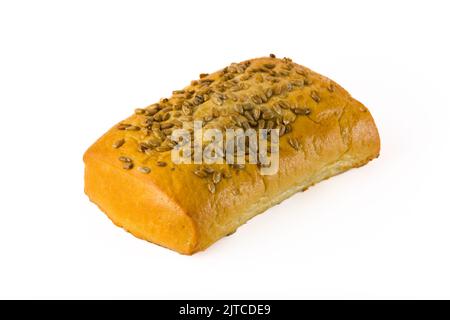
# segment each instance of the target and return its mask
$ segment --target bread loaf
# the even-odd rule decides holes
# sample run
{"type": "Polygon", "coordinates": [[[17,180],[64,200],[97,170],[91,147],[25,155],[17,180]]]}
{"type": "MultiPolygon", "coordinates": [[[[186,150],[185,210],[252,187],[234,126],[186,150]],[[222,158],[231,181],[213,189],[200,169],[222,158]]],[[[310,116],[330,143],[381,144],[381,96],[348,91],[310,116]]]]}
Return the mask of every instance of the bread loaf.
{"type": "Polygon", "coordinates": [[[304,190],[318,182],[345,171],[365,164],[379,155],[380,143],[376,126],[368,109],[335,82],[285,58],[281,59],[271,56],[232,64],[218,72],[203,74],[184,89],[174,91],[172,96],[142,109],[137,109],[133,115],[113,127],[88,149],[84,156],[85,168],[85,193],[114,223],[138,237],[184,254],[191,254],[203,250],[219,239],[234,232],[237,228],[251,218],[296,193],[304,190]],[[176,128],[193,128],[188,124],[201,119],[204,128],[229,129],[265,128],[279,130],[278,171],[270,174],[262,174],[263,163],[228,164],[178,163],[173,160],[173,152],[178,143],[170,137],[176,128]]]}

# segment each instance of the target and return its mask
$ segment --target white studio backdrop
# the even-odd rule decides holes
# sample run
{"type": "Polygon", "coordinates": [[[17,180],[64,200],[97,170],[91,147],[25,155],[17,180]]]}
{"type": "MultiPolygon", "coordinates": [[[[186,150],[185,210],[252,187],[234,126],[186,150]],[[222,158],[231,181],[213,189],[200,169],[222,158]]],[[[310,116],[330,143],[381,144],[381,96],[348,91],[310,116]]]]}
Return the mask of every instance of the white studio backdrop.
{"type": "Polygon", "coordinates": [[[448,19],[448,1],[52,1],[20,1],[0,1],[0,166],[0,298],[191,298],[195,299],[288,298],[450,298],[450,207],[448,202],[450,117],[448,19]],[[233,235],[218,242],[204,252],[187,257],[137,239],[113,225],[83,193],[83,151],[112,125],[129,115],[134,108],[146,106],[184,86],[203,72],[212,72],[230,63],[270,54],[285,56],[335,80],[369,108],[379,128],[382,143],[381,156],[367,165],[321,183],[254,218],[233,235]]]}

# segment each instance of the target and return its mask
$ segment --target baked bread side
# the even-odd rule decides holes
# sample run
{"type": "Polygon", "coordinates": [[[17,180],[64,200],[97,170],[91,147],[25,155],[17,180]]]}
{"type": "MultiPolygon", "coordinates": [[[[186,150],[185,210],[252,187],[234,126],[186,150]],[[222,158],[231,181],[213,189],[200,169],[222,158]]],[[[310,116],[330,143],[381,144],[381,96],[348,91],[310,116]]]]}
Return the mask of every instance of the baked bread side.
{"type": "Polygon", "coordinates": [[[315,183],[355,167],[362,166],[379,155],[380,143],[376,126],[368,110],[333,81],[287,59],[278,59],[272,56],[241,62],[211,74],[203,74],[184,89],[174,91],[172,96],[142,109],[137,109],[134,115],[115,126],[90,147],[83,157],[86,165],[85,178],[85,192],[115,223],[138,237],[185,254],[191,254],[206,248],[219,239],[231,233],[251,218],[299,191],[303,191],[315,183]],[[226,164],[174,164],[170,152],[177,145],[169,138],[174,129],[186,127],[199,120],[203,121],[204,129],[263,128],[279,128],[279,171],[272,175],[261,175],[261,164],[230,165],[226,164]]]}

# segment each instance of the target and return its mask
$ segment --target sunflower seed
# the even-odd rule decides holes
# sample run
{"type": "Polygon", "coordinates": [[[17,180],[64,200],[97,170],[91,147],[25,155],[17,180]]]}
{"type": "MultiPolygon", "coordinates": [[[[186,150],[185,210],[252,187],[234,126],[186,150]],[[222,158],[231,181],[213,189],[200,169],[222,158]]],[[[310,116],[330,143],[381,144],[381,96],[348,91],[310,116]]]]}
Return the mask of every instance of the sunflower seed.
{"type": "Polygon", "coordinates": [[[139,143],[138,147],[138,151],[142,152],[143,153],[148,149],[150,149],[150,147],[147,143],[141,142],[143,143],[139,143]]]}
{"type": "Polygon", "coordinates": [[[162,131],[164,135],[169,136],[172,134],[174,128],[169,128],[167,129],[163,129],[162,131]]]}
{"type": "Polygon", "coordinates": [[[134,166],[132,162],[124,162],[122,168],[123,166],[123,169],[129,170],[133,168],[133,166],[134,166]]]}
{"type": "Polygon", "coordinates": [[[334,92],[335,90],[335,85],[330,81],[327,88],[329,92],[334,92]]]}
{"type": "Polygon", "coordinates": [[[222,178],[228,179],[232,177],[232,176],[231,172],[227,171],[223,171],[222,176],[224,177],[222,178]]]}
{"type": "Polygon", "coordinates": [[[297,139],[296,138],[292,138],[292,137],[288,139],[288,141],[291,147],[298,151],[299,149],[299,144],[297,139]]]}
{"type": "Polygon", "coordinates": [[[172,150],[172,147],[167,145],[163,145],[165,146],[160,146],[155,148],[156,151],[160,152],[164,152],[172,150]]]}
{"type": "Polygon", "coordinates": [[[113,146],[113,148],[117,149],[121,147],[125,142],[125,140],[123,139],[118,139],[120,140],[115,141],[112,146],[113,146]]]}
{"type": "Polygon", "coordinates": [[[207,173],[200,168],[197,168],[197,169],[193,171],[193,173],[201,178],[205,178],[209,175],[207,173]]]}
{"type": "Polygon", "coordinates": [[[266,103],[268,100],[268,99],[264,92],[259,95],[260,96],[262,101],[264,102],[262,103],[266,103]]]}
{"type": "Polygon", "coordinates": [[[161,122],[163,117],[163,114],[161,113],[157,113],[157,114],[153,116],[153,120],[157,122],[161,122]]]}
{"type": "Polygon", "coordinates": [[[267,63],[263,65],[264,67],[268,69],[272,69],[275,68],[275,64],[271,63],[267,63]]]}
{"type": "Polygon", "coordinates": [[[172,106],[168,106],[160,110],[161,113],[164,113],[169,112],[173,110],[173,107],[172,106]]]}
{"type": "Polygon", "coordinates": [[[229,98],[235,102],[239,101],[239,97],[237,95],[233,93],[229,93],[228,96],[229,98]]]}
{"type": "Polygon", "coordinates": [[[131,125],[127,127],[126,126],[125,130],[130,131],[139,131],[140,129],[140,127],[133,125],[131,125]]]}
{"type": "Polygon", "coordinates": [[[208,166],[204,166],[206,167],[203,167],[203,170],[207,173],[209,174],[214,173],[214,169],[208,166]]]}
{"type": "Polygon", "coordinates": [[[214,184],[218,184],[221,180],[222,176],[221,172],[217,171],[215,171],[213,175],[212,180],[214,184]]]}
{"type": "Polygon", "coordinates": [[[261,74],[257,74],[255,77],[255,81],[259,83],[262,83],[264,80],[262,75],[261,74]]]}
{"type": "Polygon", "coordinates": [[[253,108],[252,114],[255,121],[259,119],[261,114],[261,110],[259,108],[255,108],[254,110],[253,108]]]}
{"type": "Polygon", "coordinates": [[[297,115],[309,115],[311,113],[311,109],[307,108],[301,108],[297,107],[293,109],[293,112],[297,115]]]}
{"type": "Polygon", "coordinates": [[[166,129],[171,128],[175,125],[174,124],[170,122],[165,122],[167,123],[161,123],[160,126],[161,129],[166,129]]]}
{"type": "Polygon", "coordinates": [[[235,115],[232,115],[231,118],[235,124],[236,126],[241,127],[242,125],[242,123],[239,117],[235,115]]]}
{"type": "Polygon", "coordinates": [[[203,103],[204,101],[204,97],[201,95],[197,95],[194,97],[194,101],[193,101],[195,105],[199,105],[203,103]]]}
{"type": "Polygon", "coordinates": [[[286,125],[295,121],[296,117],[296,115],[295,114],[291,112],[288,112],[283,115],[283,120],[282,118],[283,124],[285,124],[286,125]]]}
{"type": "Polygon", "coordinates": [[[287,85],[288,84],[284,83],[280,85],[280,95],[285,95],[287,91],[288,90],[287,85]]]}
{"type": "MultiPolygon", "coordinates": [[[[273,88],[273,95],[280,95],[281,93],[281,86],[279,85],[275,85],[273,88]]],[[[273,82],[279,82],[279,80],[277,79],[273,82]]]]}
{"type": "Polygon", "coordinates": [[[260,119],[259,121],[258,119],[258,129],[264,129],[265,127],[265,121],[264,119],[260,119]]]}
{"type": "Polygon", "coordinates": [[[215,184],[213,183],[208,183],[208,189],[210,193],[214,194],[216,190],[215,184]]]}
{"type": "Polygon", "coordinates": [[[213,120],[213,116],[211,115],[207,115],[203,117],[203,121],[205,122],[209,122],[213,120]]]}
{"type": "Polygon", "coordinates": [[[286,128],[285,131],[286,134],[292,132],[292,126],[289,124],[288,124],[284,127],[286,128]]]}
{"type": "Polygon", "coordinates": [[[150,108],[145,110],[145,115],[148,116],[152,116],[156,114],[159,110],[159,108],[157,107],[152,107],[150,108]]]}
{"type": "Polygon", "coordinates": [[[165,140],[166,137],[164,133],[159,129],[153,129],[152,131],[155,137],[160,140],[162,141],[165,140]]]}
{"type": "Polygon", "coordinates": [[[184,105],[183,104],[182,109],[183,114],[187,116],[192,114],[192,112],[191,108],[186,105],[184,105]]]}
{"type": "Polygon", "coordinates": [[[142,173],[147,174],[151,172],[151,169],[147,167],[138,167],[138,171],[140,171],[142,173]]]}
{"type": "Polygon", "coordinates": [[[162,167],[168,166],[167,165],[167,163],[163,161],[157,161],[157,166],[162,167]]]}
{"type": "Polygon", "coordinates": [[[124,130],[130,126],[132,125],[128,124],[122,123],[120,124],[119,124],[117,128],[119,129],[117,130],[124,130]]]}
{"type": "Polygon", "coordinates": [[[282,111],[281,107],[277,104],[274,104],[273,107],[273,111],[274,111],[279,115],[281,116],[283,114],[282,111]]]}
{"type": "Polygon", "coordinates": [[[290,107],[288,103],[284,101],[279,101],[278,104],[278,106],[284,109],[289,109],[290,107]]]}
{"type": "Polygon", "coordinates": [[[265,120],[272,119],[274,116],[273,112],[269,111],[271,110],[267,110],[262,113],[262,118],[265,120]]]}
{"type": "Polygon", "coordinates": [[[247,122],[251,125],[249,126],[255,127],[259,124],[255,121],[249,121],[247,122]]]}
{"type": "Polygon", "coordinates": [[[249,122],[253,122],[255,121],[254,117],[253,117],[251,112],[247,111],[246,112],[245,110],[244,115],[249,121],[249,122]]]}
{"type": "Polygon", "coordinates": [[[243,106],[240,104],[236,104],[234,107],[234,109],[237,113],[242,114],[243,114],[244,110],[243,111],[243,106]]]}
{"type": "Polygon", "coordinates": [[[119,159],[119,161],[127,163],[131,163],[132,161],[132,159],[128,157],[124,156],[120,156],[119,159]]]}
{"type": "Polygon", "coordinates": [[[291,82],[292,84],[293,85],[297,87],[302,88],[304,87],[305,83],[303,79],[297,79],[299,80],[295,80],[291,82]]]}
{"type": "Polygon", "coordinates": [[[312,92],[311,90],[311,97],[315,102],[319,103],[320,101],[320,97],[317,91],[313,90],[312,92]]]}
{"type": "Polygon", "coordinates": [[[153,118],[147,118],[143,121],[142,121],[141,125],[144,127],[148,127],[152,125],[153,121],[153,118]]]}
{"type": "Polygon", "coordinates": [[[158,140],[154,139],[155,140],[150,140],[146,143],[152,148],[158,147],[158,146],[162,143],[158,140]]]}
{"type": "Polygon", "coordinates": [[[212,97],[212,101],[217,105],[222,106],[224,102],[224,99],[221,99],[223,98],[217,95],[215,95],[212,97]]]}
{"type": "Polygon", "coordinates": [[[243,106],[242,107],[244,111],[250,111],[254,109],[254,108],[253,104],[249,103],[245,103],[241,105],[243,106]]]}
{"type": "Polygon", "coordinates": [[[245,81],[249,79],[250,77],[250,75],[249,74],[245,74],[243,75],[242,75],[240,79],[241,81],[245,81]]]}
{"type": "Polygon", "coordinates": [[[253,102],[257,104],[261,104],[263,102],[262,98],[258,95],[253,95],[251,98],[253,102]]]}

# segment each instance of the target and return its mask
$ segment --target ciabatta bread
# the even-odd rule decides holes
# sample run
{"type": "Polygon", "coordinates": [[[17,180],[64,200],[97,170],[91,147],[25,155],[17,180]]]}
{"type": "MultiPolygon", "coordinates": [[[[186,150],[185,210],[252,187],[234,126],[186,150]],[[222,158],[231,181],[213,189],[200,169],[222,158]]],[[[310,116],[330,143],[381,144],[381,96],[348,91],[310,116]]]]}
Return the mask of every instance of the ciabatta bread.
{"type": "Polygon", "coordinates": [[[116,125],[91,146],[85,154],[85,192],[115,224],[127,230],[137,237],[185,254],[191,254],[206,248],[219,239],[233,232],[246,221],[297,192],[305,190],[316,183],[352,168],[362,166],[379,155],[380,143],[376,126],[368,109],[335,82],[287,59],[278,59],[272,56],[237,63],[211,74],[201,74],[200,78],[181,90],[174,91],[172,96],[145,108],[136,110],[135,114],[116,125]],[[271,175],[263,175],[259,164],[232,165],[226,164],[175,164],[171,157],[174,142],[170,138],[172,131],[194,120],[201,120],[209,127],[224,130],[228,128],[276,128],[280,130],[279,151],[279,171],[271,175]]]}

